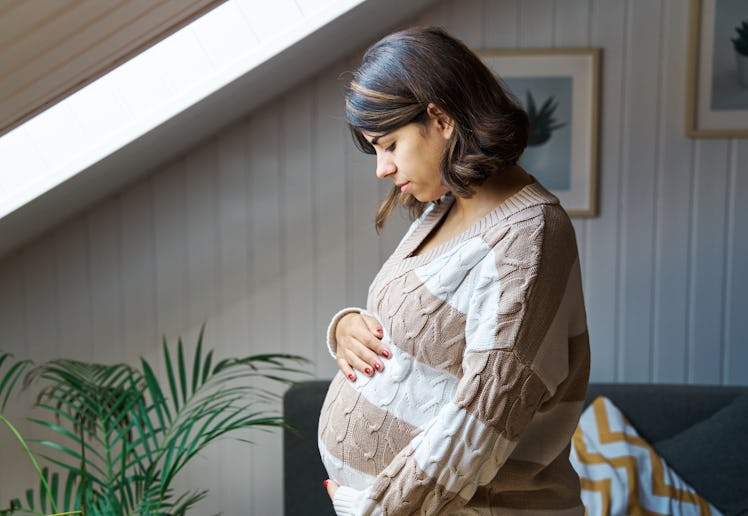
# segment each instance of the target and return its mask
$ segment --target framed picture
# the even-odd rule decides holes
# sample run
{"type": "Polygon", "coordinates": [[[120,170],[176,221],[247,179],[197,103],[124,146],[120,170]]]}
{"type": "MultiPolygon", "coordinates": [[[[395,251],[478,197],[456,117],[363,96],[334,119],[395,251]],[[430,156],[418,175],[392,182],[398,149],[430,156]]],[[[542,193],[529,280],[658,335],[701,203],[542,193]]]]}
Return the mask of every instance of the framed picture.
{"type": "Polygon", "coordinates": [[[686,132],[689,136],[727,137],[738,136],[748,136],[748,2],[744,0],[691,0],[691,20],[687,85],[686,132]]]}
{"type": "Polygon", "coordinates": [[[543,49],[487,50],[477,51],[478,55],[520,101],[530,117],[531,131],[528,146],[520,161],[521,165],[559,198],[562,204],[571,216],[588,217],[597,215],[597,201],[598,79],[600,50],[595,48],[585,49],[543,49]]]}

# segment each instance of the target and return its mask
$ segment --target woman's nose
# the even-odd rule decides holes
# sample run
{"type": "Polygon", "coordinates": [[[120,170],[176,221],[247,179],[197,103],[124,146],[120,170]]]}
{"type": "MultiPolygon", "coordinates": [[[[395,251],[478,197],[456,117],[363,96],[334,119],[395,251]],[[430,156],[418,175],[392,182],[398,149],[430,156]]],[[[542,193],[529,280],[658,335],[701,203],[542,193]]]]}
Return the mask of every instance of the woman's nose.
{"type": "Polygon", "coordinates": [[[376,174],[378,178],[383,179],[396,171],[396,168],[394,162],[390,157],[386,155],[378,155],[377,158],[376,174]]]}

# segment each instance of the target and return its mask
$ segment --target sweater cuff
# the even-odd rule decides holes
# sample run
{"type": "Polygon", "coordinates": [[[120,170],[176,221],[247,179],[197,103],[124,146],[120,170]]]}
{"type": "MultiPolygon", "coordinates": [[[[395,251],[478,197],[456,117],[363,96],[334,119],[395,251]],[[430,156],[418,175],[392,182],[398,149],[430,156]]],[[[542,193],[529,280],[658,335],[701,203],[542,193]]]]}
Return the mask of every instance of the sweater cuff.
{"type": "Polygon", "coordinates": [[[381,511],[377,510],[376,502],[368,497],[369,489],[362,491],[357,490],[347,486],[340,486],[336,492],[333,502],[334,508],[337,516],[347,516],[370,515],[381,514],[381,511]]]}
{"type": "Polygon", "coordinates": [[[355,307],[349,307],[341,310],[334,315],[327,329],[327,346],[329,352],[334,359],[336,358],[337,344],[335,334],[338,322],[346,315],[353,313],[361,313],[368,314],[365,310],[355,307]]]}

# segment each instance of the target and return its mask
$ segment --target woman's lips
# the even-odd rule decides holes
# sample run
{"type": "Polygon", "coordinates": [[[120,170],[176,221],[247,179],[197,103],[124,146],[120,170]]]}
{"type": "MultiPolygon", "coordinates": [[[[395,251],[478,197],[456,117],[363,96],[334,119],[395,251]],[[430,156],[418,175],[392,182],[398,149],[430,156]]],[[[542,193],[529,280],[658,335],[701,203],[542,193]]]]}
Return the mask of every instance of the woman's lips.
{"type": "Polygon", "coordinates": [[[409,187],[410,183],[408,182],[405,183],[401,185],[400,186],[401,193],[406,193],[409,187]]]}

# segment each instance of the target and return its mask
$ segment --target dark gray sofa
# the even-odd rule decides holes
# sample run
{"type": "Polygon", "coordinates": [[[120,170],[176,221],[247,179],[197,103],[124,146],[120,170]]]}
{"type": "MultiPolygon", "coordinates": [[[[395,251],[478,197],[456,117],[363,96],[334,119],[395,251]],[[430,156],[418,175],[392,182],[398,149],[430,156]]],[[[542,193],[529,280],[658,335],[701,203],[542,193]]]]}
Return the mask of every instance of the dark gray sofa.
{"type": "MultiPolygon", "coordinates": [[[[641,384],[592,384],[588,387],[586,405],[602,394],[615,403],[638,431],[694,489],[727,514],[748,514],[748,387],[641,384]]],[[[319,414],[329,381],[317,380],[300,383],[290,388],[284,396],[283,409],[287,423],[295,428],[284,430],[284,499],[286,515],[335,515],[321,482],[327,477],[317,450],[317,427],[319,414]]]]}

